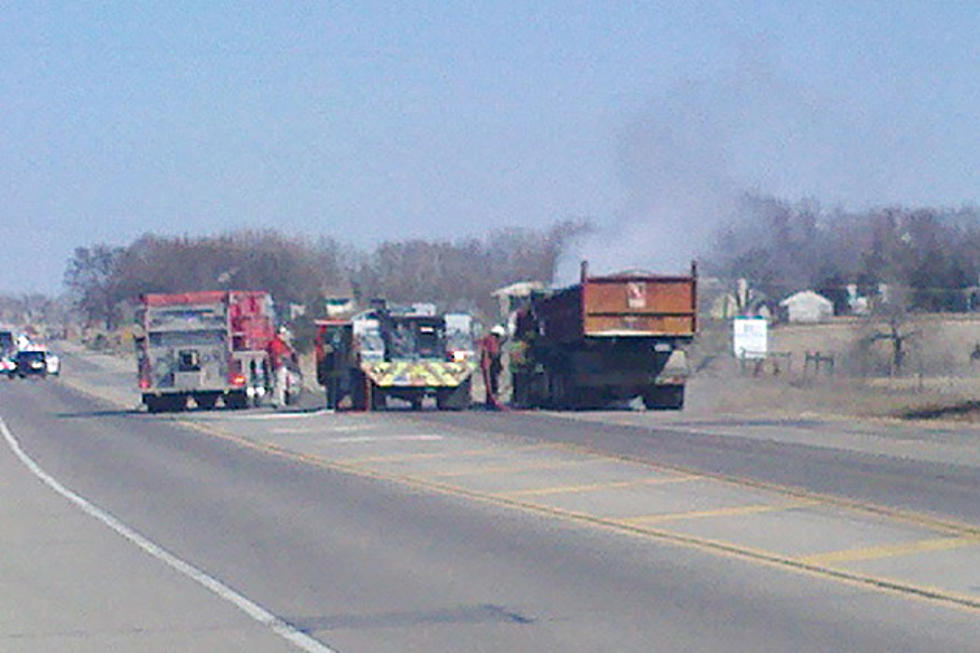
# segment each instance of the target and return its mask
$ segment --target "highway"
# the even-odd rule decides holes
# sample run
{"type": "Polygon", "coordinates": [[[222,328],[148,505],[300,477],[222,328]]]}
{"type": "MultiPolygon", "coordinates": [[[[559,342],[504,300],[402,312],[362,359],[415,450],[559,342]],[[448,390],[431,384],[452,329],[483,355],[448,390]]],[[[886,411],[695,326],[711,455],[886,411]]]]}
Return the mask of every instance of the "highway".
{"type": "Polygon", "coordinates": [[[957,651],[976,650],[980,635],[980,460],[969,428],[931,431],[892,424],[710,420],[627,412],[557,414],[400,412],[357,414],[255,410],[150,415],[133,410],[132,375],[105,358],[65,356],[63,380],[0,382],[0,415],[6,440],[0,454],[0,648],[5,651],[523,651],[957,651]]]}

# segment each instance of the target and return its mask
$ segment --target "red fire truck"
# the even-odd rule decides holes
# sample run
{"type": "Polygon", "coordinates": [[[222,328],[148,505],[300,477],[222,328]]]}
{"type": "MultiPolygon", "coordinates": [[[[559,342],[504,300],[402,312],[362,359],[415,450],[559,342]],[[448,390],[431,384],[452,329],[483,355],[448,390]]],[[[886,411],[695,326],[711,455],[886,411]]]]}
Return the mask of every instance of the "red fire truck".
{"type": "Polygon", "coordinates": [[[139,298],[134,334],[138,365],[138,382],[143,402],[150,412],[183,410],[191,398],[199,408],[213,408],[219,400],[228,408],[241,408],[258,403],[273,391],[274,375],[270,365],[269,350],[275,336],[273,303],[269,293],[262,291],[204,291],[173,294],[145,294],[139,298]]]}

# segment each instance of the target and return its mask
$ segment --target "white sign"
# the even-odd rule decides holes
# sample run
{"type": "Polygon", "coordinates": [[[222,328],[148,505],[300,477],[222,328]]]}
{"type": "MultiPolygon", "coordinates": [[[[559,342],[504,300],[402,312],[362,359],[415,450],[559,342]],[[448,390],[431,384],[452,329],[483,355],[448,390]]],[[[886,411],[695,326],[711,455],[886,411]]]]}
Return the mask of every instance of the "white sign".
{"type": "Polygon", "coordinates": [[[646,294],[646,282],[627,282],[627,295],[628,307],[632,309],[646,308],[647,301],[646,294]]]}
{"type": "Polygon", "coordinates": [[[762,359],[767,356],[768,344],[768,323],[766,318],[735,318],[733,322],[733,353],[737,358],[756,359],[762,359]]]}

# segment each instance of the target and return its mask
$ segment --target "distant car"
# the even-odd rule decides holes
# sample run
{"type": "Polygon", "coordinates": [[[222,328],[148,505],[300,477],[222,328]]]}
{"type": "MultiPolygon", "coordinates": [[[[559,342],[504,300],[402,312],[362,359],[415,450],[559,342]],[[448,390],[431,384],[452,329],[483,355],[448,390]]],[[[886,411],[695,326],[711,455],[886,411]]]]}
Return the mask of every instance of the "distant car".
{"type": "Polygon", "coordinates": [[[10,378],[14,376],[16,369],[16,363],[14,359],[14,355],[6,355],[0,356],[0,374],[3,374],[10,378]]]}
{"type": "Polygon", "coordinates": [[[25,378],[29,376],[38,376],[43,378],[48,374],[48,369],[46,359],[46,352],[39,350],[22,350],[17,353],[14,360],[15,366],[15,374],[21,378],[25,378]]]}

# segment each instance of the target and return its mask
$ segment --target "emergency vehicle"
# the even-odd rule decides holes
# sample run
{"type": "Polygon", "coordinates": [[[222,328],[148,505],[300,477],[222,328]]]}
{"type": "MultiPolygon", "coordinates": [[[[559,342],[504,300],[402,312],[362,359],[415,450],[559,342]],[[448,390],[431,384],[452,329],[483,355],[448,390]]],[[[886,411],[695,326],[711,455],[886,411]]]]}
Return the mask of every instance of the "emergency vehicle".
{"type": "Polygon", "coordinates": [[[250,404],[257,405],[274,390],[274,371],[270,362],[270,348],[275,336],[273,301],[265,291],[204,291],[173,294],[145,294],[140,297],[134,329],[134,340],[137,357],[138,383],[143,402],[150,412],[183,410],[191,398],[199,408],[211,409],[220,401],[228,408],[244,408],[250,404]]]}
{"type": "Polygon", "coordinates": [[[470,406],[471,378],[476,366],[472,334],[472,320],[465,314],[436,315],[434,306],[417,304],[411,307],[381,307],[363,312],[346,319],[317,320],[316,353],[318,382],[326,388],[327,406],[335,409],[348,397],[353,410],[369,410],[387,407],[389,399],[403,400],[416,410],[421,408],[426,398],[433,398],[440,410],[459,410],[470,406]]]}

